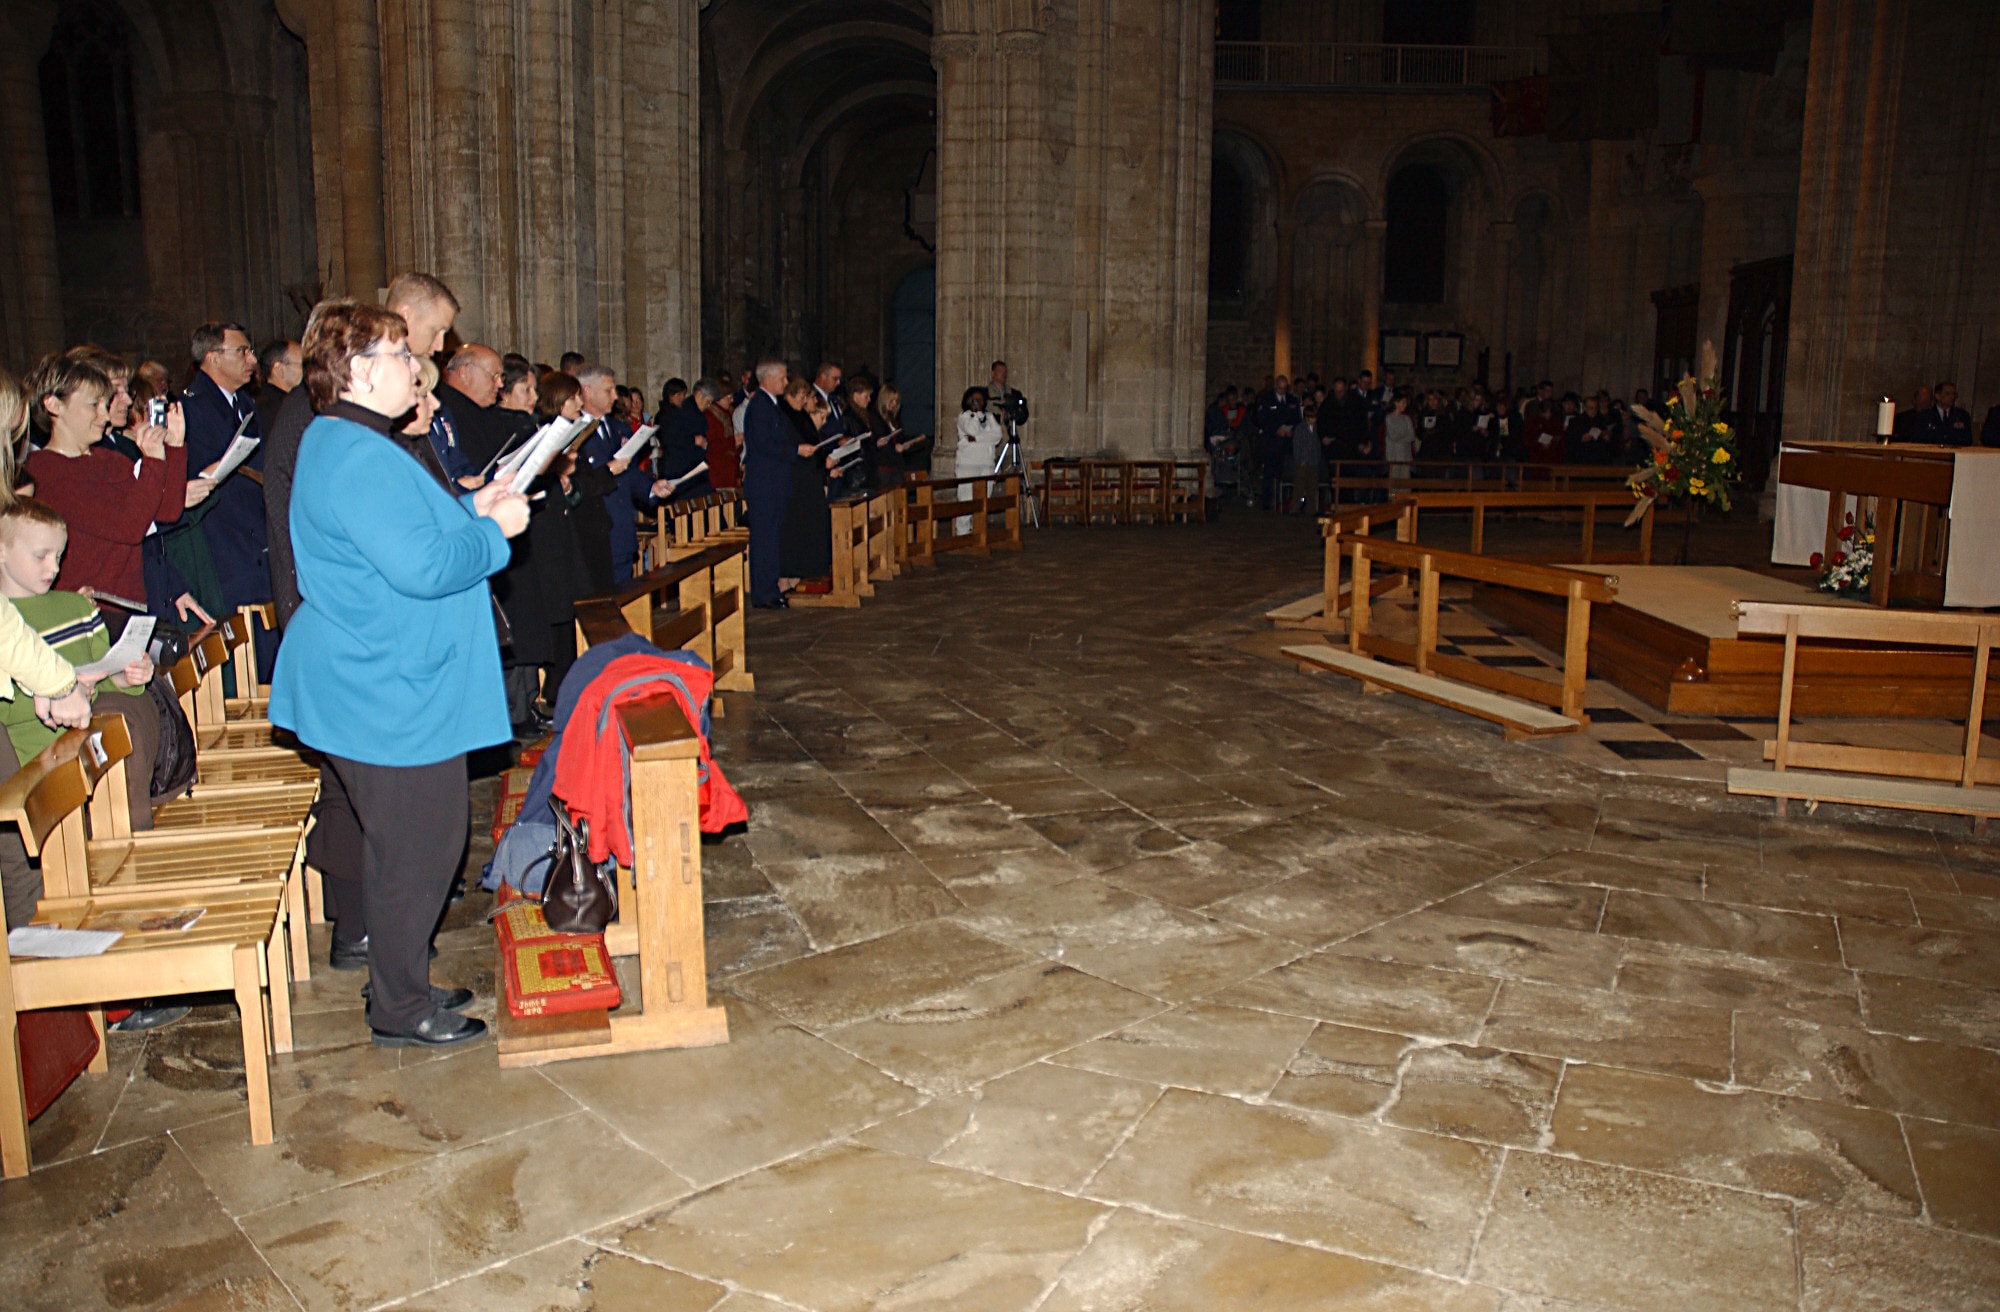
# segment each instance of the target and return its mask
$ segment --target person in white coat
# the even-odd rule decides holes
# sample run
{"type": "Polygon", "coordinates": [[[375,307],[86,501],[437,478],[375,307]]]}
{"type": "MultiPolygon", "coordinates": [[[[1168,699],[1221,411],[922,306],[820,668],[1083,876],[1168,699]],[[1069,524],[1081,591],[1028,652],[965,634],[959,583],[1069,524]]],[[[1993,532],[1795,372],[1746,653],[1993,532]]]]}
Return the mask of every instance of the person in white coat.
{"type": "MultiPolygon", "coordinates": [[[[957,443],[954,477],[961,479],[991,475],[1004,442],[1004,432],[998,420],[988,412],[989,396],[985,388],[973,387],[964,392],[956,425],[957,443]]],[[[962,535],[972,532],[972,517],[962,516],[954,520],[953,534],[962,535]]]]}

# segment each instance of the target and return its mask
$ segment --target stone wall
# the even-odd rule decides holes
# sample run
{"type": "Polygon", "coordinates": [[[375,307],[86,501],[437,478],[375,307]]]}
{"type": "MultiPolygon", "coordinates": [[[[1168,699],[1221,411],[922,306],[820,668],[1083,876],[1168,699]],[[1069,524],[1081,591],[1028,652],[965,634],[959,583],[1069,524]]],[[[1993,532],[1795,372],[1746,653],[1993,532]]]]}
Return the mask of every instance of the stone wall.
{"type": "Polygon", "coordinates": [[[320,261],[329,291],[373,297],[398,270],[425,269],[445,279],[463,303],[459,334],[548,362],[572,348],[617,368],[625,379],[655,390],[668,375],[699,369],[700,226],[695,0],[443,0],[378,7],[373,0],[286,1],[285,18],[306,42],[309,58],[320,261]]]}
{"type": "Polygon", "coordinates": [[[939,5],[933,49],[939,91],[938,392],[943,399],[986,379],[990,360],[1005,357],[1036,415],[1023,436],[1026,457],[1109,450],[1130,455],[1198,450],[1204,372],[1212,14],[1199,0],[1061,0],[946,0],[939,5]]]}

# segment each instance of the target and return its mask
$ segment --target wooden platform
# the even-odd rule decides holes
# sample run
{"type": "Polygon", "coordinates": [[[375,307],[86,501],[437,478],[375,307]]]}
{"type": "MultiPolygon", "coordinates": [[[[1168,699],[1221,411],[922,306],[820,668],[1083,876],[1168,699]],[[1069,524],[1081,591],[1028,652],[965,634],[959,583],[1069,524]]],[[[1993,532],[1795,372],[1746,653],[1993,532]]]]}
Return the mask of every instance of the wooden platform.
{"type": "MultiPolygon", "coordinates": [[[[1736,568],[1619,565],[1617,601],[1594,609],[1589,655],[1589,672],[1662,709],[1676,714],[1765,718],[1777,715],[1783,652],[1778,639],[1737,638],[1733,602],[1745,600],[1860,606],[1772,576],[1736,568]]],[[[1808,716],[1950,718],[1962,716],[1973,663],[1970,653],[1883,643],[1814,642],[1801,644],[1794,714],[1808,716]]],[[[1472,604],[1549,647],[1562,647],[1564,612],[1559,600],[1503,588],[1480,587],[1472,604]]]]}

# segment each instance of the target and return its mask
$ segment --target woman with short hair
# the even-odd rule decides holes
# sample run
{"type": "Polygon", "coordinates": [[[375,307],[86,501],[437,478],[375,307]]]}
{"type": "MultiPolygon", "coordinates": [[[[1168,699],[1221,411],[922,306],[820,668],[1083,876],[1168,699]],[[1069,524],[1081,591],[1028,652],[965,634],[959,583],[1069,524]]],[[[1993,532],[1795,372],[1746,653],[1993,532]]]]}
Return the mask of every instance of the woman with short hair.
{"type": "Polygon", "coordinates": [[[398,440],[397,431],[419,404],[419,371],[403,317],[374,305],[325,309],[304,342],[306,382],[318,413],[301,438],[291,502],[290,529],[302,601],[280,646],[270,704],[270,719],[328,757],[359,822],[363,843],[361,888],[341,891],[337,937],[364,938],[370,976],[369,1023],[378,1046],[445,1046],[477,1039],[484,1023],[454,1013],[472,999],[469,990],[434,988],[428,978],[428,947],[465,847],[469,814],[466,753],[510,738],[488,578],[509,563],[509,539],[526,529],[529,504],[499,480],[474,493],[456,494],[398,440]]]}

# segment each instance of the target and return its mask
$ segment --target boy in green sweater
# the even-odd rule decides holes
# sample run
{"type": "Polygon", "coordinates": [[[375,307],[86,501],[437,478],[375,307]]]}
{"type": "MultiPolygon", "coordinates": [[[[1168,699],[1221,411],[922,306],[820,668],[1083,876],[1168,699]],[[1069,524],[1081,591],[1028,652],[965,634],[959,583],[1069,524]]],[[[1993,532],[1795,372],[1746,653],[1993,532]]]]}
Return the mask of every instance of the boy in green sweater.
{"type": "MultiPolygon", "coordinates": [[[[79,593],[50,590],[60,568],[68,537],[65,520],[47,504],[25,496],[0,513],[0,589],[31,627],[58,653],[79,668],[106,655],[111,645],[107,627],[94,602],[79,593]]],[[[161,733],[157,712],[145,689],[155,673],[152,661],[144,654],[96,685],[92,698],[93,714],[119,713],[125,718],[134,748],[127,764],[128,803],[133,831],[152,829],[150,786],[161,733]]],[[[61,731],[40,720],[30,697],[0,701],[0,721],[24,764],[53,742],[61,731]]]]}

